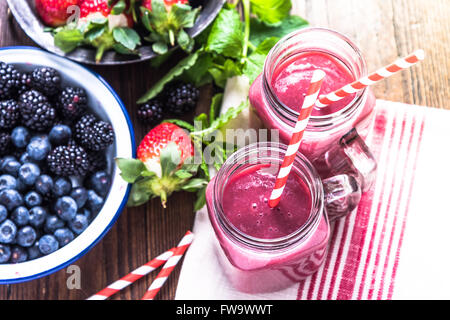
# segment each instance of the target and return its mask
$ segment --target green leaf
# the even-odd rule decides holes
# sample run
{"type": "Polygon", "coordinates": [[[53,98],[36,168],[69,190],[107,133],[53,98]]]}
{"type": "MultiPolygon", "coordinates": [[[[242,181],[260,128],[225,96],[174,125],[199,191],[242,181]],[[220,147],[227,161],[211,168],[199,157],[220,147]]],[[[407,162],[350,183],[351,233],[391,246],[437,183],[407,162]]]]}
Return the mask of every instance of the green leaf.
{"type": "Polygon", "coordinates": [[[120,43],[116,43],[115,45],[114,43],[113,49],[117,52],[121,54],[130,55],[139,55],[139,52],[135,50],[131,50],[125,47],[121,44],[120,43]]]}
{"type": "Polygon", "coordinates": [[[209,182],[202,178],[195,178],[190,180],[188,180],[190,181],[186,184],[182,186],[182,190],[190,192],[195,192],[204,187],[208,184],[208,183],[209,182]]]}
{"type": "Polygon", "coordinates": [[[213,57],[211,53],[207,52],[201,51],[197,60],[195,64],[190,68],[184,71],[180,77],[184,82],[189,83],[193,83],[195,86],[199,87],[207,83],[211,83],[213,79],[211,75],[208,71],[208,69],[212,68],[213,64],[213,57]]]}
{"type": "Polygon", "coordinates": [[[202,113],[198,115],[194,118],[194,124],[198,126],[199,121],[200,122],[201,128],[205,128],[209,127],[208,116],[204,113],[202,113]]]}
{"type": "Polygon", "coordinates": [[[218,93],[213,96],[210,108],[209,121],[212,122],[215,120],[220,111],[220,109],[223,99],[223,93],[218,93]]]}
{"type": "Polygon", "coordinates": [[[138,183],[134,184],[133,183],[131,190],[129,198],[127,204],[128,206],[132,207],[141,205],[149,201],[150,197],[152,194],[150,190],[144,186],[138,183]]]}
{"type": "Polygon", "coordinates": [[[113,29],[113,36],[116,41],[121,44],[125,47],[130,50],[135,50],[137,46],[141,44],[140,36],[138,34],[134,29],[126,27],[118,27],[113,29]]]}
{"type": "Polygon", "coordinates": [[[160,153],[160,160],[162,172],[162,176],[170,176],[181,162],[181,153],[179,149],[175,143],[174,142],[170,142],[160,153]]]}
{"type": "Polygon", "coordinates": [[[75,29],[70,30],[68,29],[64,29],[57,33],[54,37],[54,44],[64,52],[67,53],[72,51],[83,43],[84,39],[83,35],[79,30],[75,29]]]}
{"type": "Polygon", "coordinates": [[[223,9],[214,22],[207,40],[206,50],[218,53],[228,57],[239,58],[242,54],[243,43],[244,39],[243,26],[238,13],[236,10],[231,10],[223,9]]]}
{"type": "Polygon", "coordinates": [[[194,40],[188,35],[189,34],[182,29],[181,29],[178,34],[177,38],[177,42],[183,50],[187,52],[191,52],[193,50],[194,44],[194,40]]]}
{"type": "Polygon", "coordinates": [[[177,77],[181,75],[184,71],[190,69],[196,62],[199,56],[199,51],[197,51],[183,59],[174,67],[162,78],[138,100],[137,104],[142,104],[155,97],[163,90],[165,85],[173,80],[177,77]]]}
{"type": "Polygon", "coordinates": [[[262,72],[266,57],[271,48],[278,42],[279,38],[275,37],[271,37],[263,41],[250,56],[246,59],[246,63],[244,67],[243,72],[249,79],[251,84],[255,80],[258,75],[262,72]]]}
{"type": "Polygon", "coordinates": [[[280,23],[284,18],[288,17],[292,5],[290,0],[250,0],[252,12],[262,21],[267,24],[271,25],[275,25],[280,23]]]}
{"type": "Polygon", "coordinates": [[[197,198],[194,204],[194,211],[197,211],[203,208],[206,204],[206,187],[204,187],[197,192],[197,198]]]}
{"type": "Polygon", "coordinates": [[[176,170],[175,174],[178,178],[183,179],[188,179],[192,177],[193,175],[193,174],[185,170],[181,169],[177,171],[176,170]]]}
{"type": "Polygon", "coordinates": [[[126,182],[133,183],[140,177],[142,172],[145,170],[145,166],[143,162],[137,159],[116,158],[115,161],[118,167],[121,171],[120,175],[122,176],[122,177],[126,182]]]}
{"type": "Polygon", "coordinates": [[[92,42],[103,34],[107,28],[107,25],[94,25],[94,27],[89,28],[88,31],[85,32],[85,38],[88,42],[92,42]]]}
{"type": "Polygon", "coordinates": [[[192,7],[188,5],[180,4],[174,4],[171,8],[169,14],[169,18],[176,28],[190,28],[194,26],[197,16],[199,12],[200,8],[192,9],[192,7]]]}
{"type": "Polygon", "coordinates": [[[227,59],[222,66],[216,64],[211,68],[208,70],[214,79],[214,81],[218,87],[224,88],[228,79],[231,77],[242,74],[241,65],[233,60],[229,59],[227,59]]]}
{"type": "Polygon", "coordinates": [[[112,7],[111,12],[112,15],[118,15],[122,14],[125,10],[126,8],[126,4],[124,0],[120,0],[112,7]]]}
{"type": "Polygon", "coordinates": [[[256,18],[252,18],[250,21],[251,30],[250,37],[250,42],[255,46],[257,46],[266,39],[272,37],[276,37],[280,38],[292,32],[304,27],[308,26],[308,22],[302,18],[294,15],[291,15],[281,21],[277,26],[269,26],[260,21],[256,18]]]}

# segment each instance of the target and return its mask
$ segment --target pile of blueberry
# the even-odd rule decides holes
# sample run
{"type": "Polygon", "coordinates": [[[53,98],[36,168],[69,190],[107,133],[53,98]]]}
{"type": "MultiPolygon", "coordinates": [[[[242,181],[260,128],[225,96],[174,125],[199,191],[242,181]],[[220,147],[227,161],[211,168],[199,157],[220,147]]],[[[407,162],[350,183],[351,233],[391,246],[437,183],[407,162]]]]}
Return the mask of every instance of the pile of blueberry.
{"type": "Polygon", "coordinates": [[[87,94],[83,88],[75,87],[62,87],[60,74],[56,70],[46,67],[37,67],[31,72],[21,72],[13,65],[0,62],[0,264],[9,263],[18,263],[37,258],[51,253],[66,245],[85,230],[101,209],[111,186],[111,178],[107,171],[106,150],[114,141],[114,132],[110,123],[101,120],[89,111],[87,94]]]}

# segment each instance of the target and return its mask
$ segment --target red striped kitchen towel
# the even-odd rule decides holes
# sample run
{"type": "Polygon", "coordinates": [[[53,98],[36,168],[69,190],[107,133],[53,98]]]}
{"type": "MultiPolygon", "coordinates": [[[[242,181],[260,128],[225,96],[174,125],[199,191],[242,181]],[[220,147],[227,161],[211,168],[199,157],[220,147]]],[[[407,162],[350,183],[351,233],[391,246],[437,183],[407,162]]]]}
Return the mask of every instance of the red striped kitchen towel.
{"type": "Polygon", "coordinates": [[[384,299],[450,299],[450,249],[450,207],[445,200],[450,199],[450,111],[378,100],[374,124],[367,138],[367,142],[378,161],[377,179],[373,188],[365,193],[357,210],[345,218],[333,223],[329,250],[324,264],[318,272],[309,278],[282,291],[252,295],[236,291],[222,272],[214,251],[215,236],[209,223],[205,208],[198,212],[193,231],[197,236],[185,258],[179,280],[175,299],[384,299]]]}

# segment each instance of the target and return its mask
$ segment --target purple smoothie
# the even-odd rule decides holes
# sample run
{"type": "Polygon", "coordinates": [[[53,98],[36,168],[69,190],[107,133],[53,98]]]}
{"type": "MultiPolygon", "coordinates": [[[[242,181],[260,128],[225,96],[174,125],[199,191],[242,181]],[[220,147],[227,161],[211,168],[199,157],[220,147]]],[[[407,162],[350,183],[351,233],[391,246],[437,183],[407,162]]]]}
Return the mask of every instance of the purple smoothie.
{"type": "Polygon", "coordinates": [[[308,220],[311,210],[311,197],[308,189],[304,182],[295,174],[289,175],[280,203],[276,208],[270,208],[268,204],[268,200],[275,183],[276,177],[274,174],[278,171],[278,167],[267,165],[259,165],[247,169],[240,172],[232,177],[225,187],[222,202],[223,209],[226,217],[234,226],[242,232],[252,237],[264,239],[272,239],[286,236],[296,231],[308,220]]]}

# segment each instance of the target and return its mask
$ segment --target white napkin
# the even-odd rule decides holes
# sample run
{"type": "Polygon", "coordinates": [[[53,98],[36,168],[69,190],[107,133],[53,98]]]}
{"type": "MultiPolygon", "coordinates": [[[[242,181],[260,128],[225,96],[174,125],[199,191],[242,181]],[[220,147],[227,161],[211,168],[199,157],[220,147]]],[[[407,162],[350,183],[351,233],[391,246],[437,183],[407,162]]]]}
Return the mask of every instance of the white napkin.
{"type": "Polygon", "coordinates": [[[216,239],[205,208],[197,213],[193,231],[196,237],[186,255],[183,263],[175,299],[193,300],[198,299],[379,299],[450,299],[450,249],[450,207],[446,202],[450,197],[450,111],[378,100],[374,125],[367,138],[367,142],[378,161],[377,179],[373,188],[365,193],[357,210],[332,226],[332,233],[326,261],[316,274],[301,282],[281,291],[261,294],[245,294],[234,289],[222,271],[214,251],[216,239]]]}

